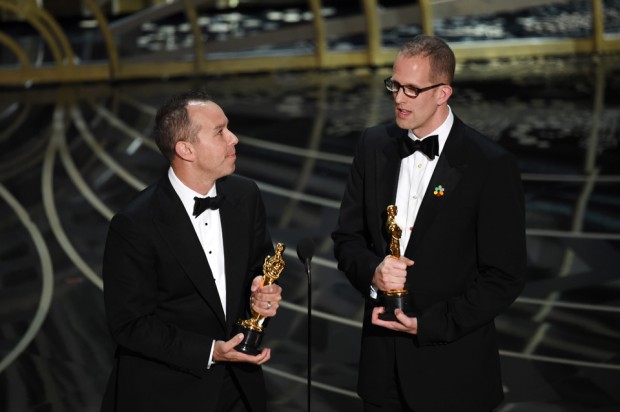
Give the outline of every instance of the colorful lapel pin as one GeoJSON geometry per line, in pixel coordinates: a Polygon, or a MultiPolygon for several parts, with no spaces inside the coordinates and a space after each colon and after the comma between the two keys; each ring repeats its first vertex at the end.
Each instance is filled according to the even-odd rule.
{"type": "Polygon", "coordinates": [[[434,192],[433,192],[435,196],[439,198],[440,197],[444,196],[444,192],[445,190],[443,186],[441,185],[437,185],[439,186],[435,187],[434,192]]]}

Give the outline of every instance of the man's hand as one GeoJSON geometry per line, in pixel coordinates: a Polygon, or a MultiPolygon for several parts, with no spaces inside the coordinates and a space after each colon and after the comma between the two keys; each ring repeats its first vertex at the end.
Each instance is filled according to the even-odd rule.
{"type": "Polygon", "coordinates": [[[404,289],[405,283],[406,282],[407,268],[413,265],[415,262],[403,256],[398,258],[388,255],[384,259],[376,268],[372,280],[372,284],[381,291],[392,290],[397,290],[404,289]]]}
{"type": "Polygon", "coordinates": [[[264,348],[259,354],[252,356],[238,351],[234,349],[244,338],[243,334],[239,333],[231,338],[229,341],[216,341],[214,346],[213,357],[213,361],[218,362],[242,362],[261,365],[270,359],[270,348],[264,348]]]}
{"type": "Polygon", "coordinates": [[[378,315],[384,312],[384,307],[375,307],[373,310],[371,320],[372,324],[396,331],[417,335],[418,321],[416,317],[409,317],[399,308],[395,309],[394,314],[396,315],[397,321],[386,321],[379,319],[378,315]]]}
{"type": "Polygon", "coordinates": [[[253,280],[251,287],[251,295],[250,297],[251,309],[264,317],[274,317],[282,299],[281,292],[282,294],[282,289],[278,284],[273,284],[266,286],[262,286],[262,276],[256,276],[253,280]]]}

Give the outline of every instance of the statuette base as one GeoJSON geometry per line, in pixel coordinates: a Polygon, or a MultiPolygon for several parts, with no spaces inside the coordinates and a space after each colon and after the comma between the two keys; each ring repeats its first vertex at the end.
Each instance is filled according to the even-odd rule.
{"type": "Polygon", "coordinates": [[[384,312],[378,315],[379,319],[387,321],[396,321],[397,319],[394,313],[395,309],[401,309],[407,316],[412,317],[416,316],[418,312],[414,309],[413,302],[413,296],[407,293],[401,294],[394,294],[390,295],[385,293],[379,296],[379,306],[384,306],[384,312]]]}
{"type": "Polygon", "coordinates": [[[235,348],[237,351],[248,354],[254,356],[260,353],[261,351],[260,347],[262,339],[264,335],[263,331],[259,331],[247,328],[237,323],[233,328],[233,335],[237,335],[238,333],[242,333],[244,335],[244,339],[235,348]]]}

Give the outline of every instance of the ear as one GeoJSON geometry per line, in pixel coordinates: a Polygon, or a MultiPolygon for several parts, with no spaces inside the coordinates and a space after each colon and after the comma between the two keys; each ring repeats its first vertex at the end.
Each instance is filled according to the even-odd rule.
{"type": "Polygon", "coordinates": [[[175,152],[177,157],[186,161],[194,161],[194,152],[193,147],[191,143],[187,141],[178,141],[175,145],[175,152]]]}
{"type": "Polygon", "coordinates": [[[451,96],[453,91],[452,87],[449,85],[443,85],[439,87],[439,90],[437,104],[439,106],[446,104],[447,102],[451,96]]]}

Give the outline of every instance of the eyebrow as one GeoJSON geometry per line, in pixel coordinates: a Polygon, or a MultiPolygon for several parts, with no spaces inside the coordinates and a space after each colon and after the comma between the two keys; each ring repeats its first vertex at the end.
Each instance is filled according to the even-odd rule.
{"type": "Polygon", "coordinates": [[[419,87],[409,83],[410,84],[404,84],[400,82],[396,81],[393,78],[392,81],[394,83],[396,83],[402,86],[407,87],[419,88],[419,87]]]}
{"type": "Polygon", "coordinates": [[[217,124],[214,126],[214,130],[218,132],[221,131],[227,127],[228,122],[223,122],[219,124],[217,124]]]}

